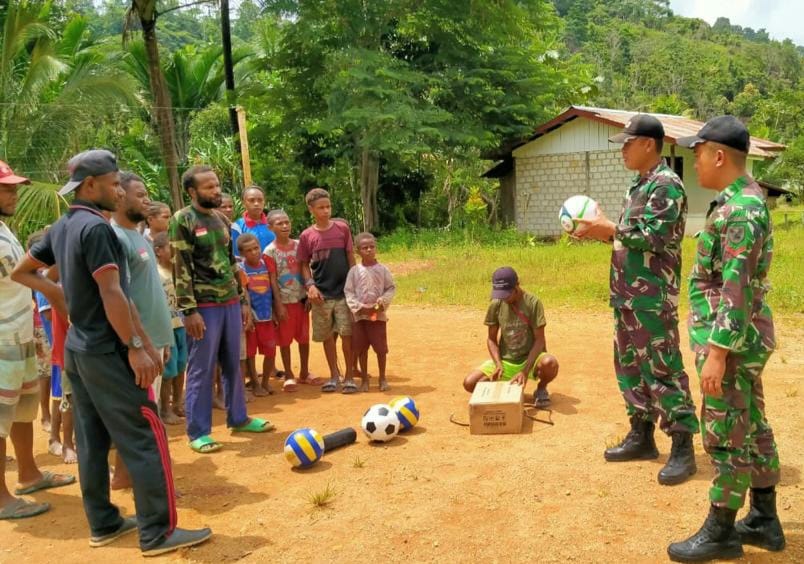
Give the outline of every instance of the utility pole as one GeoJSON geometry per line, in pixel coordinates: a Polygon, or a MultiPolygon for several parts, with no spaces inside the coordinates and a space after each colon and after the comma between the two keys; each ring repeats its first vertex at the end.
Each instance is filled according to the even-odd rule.
{"type": "Polygon", "coordinates": [[[229,110],[230,122],[233,136],[237,136],[239,131],[236,107],[236,100],[234,79],[231,37],[230,15],[229,0],[220,0],[221,10],[221,25],[225,75],[226,96],[225,96],[229,110]]]}

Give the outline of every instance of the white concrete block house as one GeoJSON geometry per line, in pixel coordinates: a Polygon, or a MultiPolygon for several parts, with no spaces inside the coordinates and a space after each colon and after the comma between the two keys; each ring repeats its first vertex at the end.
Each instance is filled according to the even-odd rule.
{"type": "MultiPolygon", "coordinates": [[[[620,211],[623,197],[634,174],[623,166],[619,145],[609,143],[608,138],[620,132],[628,121],[637,112],[578,106],[571,106],[561,114],[537,128],[529,139],[513,147],[496,166],[484,174],[489,178],[499,178],[501,183],[501,206],[504,220],[520,229],[541,238],[553,238],[562,235],[557,216],[560,206],[567,197],[577,194],[585,194],[598,201],[608,216],[616,221],[620,211]]],[[[675,144],[678,138],[694,134],[703,126],[702,122],[675,115],[652,114],[662,122],[665,130],[664,156],[683,180],[688,198],[687,235],[693,234],[702,228],[707,210],[714,193],[699,186],[694,166],[694,153],[675,144]]],[[[750,171],[754,161],[774,158],[785,146],[752,136],[748,164],[750,171]]]]}

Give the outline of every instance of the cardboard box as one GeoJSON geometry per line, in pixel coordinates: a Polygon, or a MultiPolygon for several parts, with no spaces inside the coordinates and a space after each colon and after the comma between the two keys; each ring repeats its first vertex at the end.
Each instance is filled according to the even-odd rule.
{"type": "Polygon", "coordinates": [[[513,385],[508,382],[500,381],[493,382],[479,382],[476,386],[469,403],[470,434],[516,434],[521,432],[523,419],[523,387],[519,385],[513,385]]]}

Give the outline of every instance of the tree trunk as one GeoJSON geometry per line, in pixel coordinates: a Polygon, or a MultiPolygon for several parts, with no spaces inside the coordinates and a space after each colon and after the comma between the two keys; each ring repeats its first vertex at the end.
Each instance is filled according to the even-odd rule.
{"type": "Polygon", "coordinates": [[[361,168],[360,189],[363,212],[363,231],[372,232],[379,225],[379,217],[377,204],[377,200],[379,177],[379,155],[371,151],[367,148],[363,148],[361,156],[361,168]]]}
{"type": "Polygon", "coordinates": [[[159,135],[162,155],[166,166],[174,211],[184,207],[183,195],[178,172],[178,160],[175,139],[175,125],[172,112],[172,104],[160,65],[159,53],[155,30],[156,18],[144,19],[140,13],[140,19],[146,51],[151,92],[154,103],[154,115],[159,135]]]}

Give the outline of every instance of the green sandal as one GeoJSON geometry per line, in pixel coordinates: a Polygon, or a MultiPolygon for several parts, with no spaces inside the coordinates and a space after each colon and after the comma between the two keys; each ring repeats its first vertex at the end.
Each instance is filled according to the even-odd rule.
{"type": "Polygon", "coordinates": [[[204,435],[194,440],[189,443],[190,448],[194,451],[201,454],[209,454],[221,450],[224,446],[207,435],[204,435]]]}
{"type": "Polygon", "coordinates": [[[275,425],[270,422],[270,421],[258,418],[251,418],[247,424],[232,428],[232,432],[242,432],[259,433],[271,431],[275,429],[275,425]]]}

